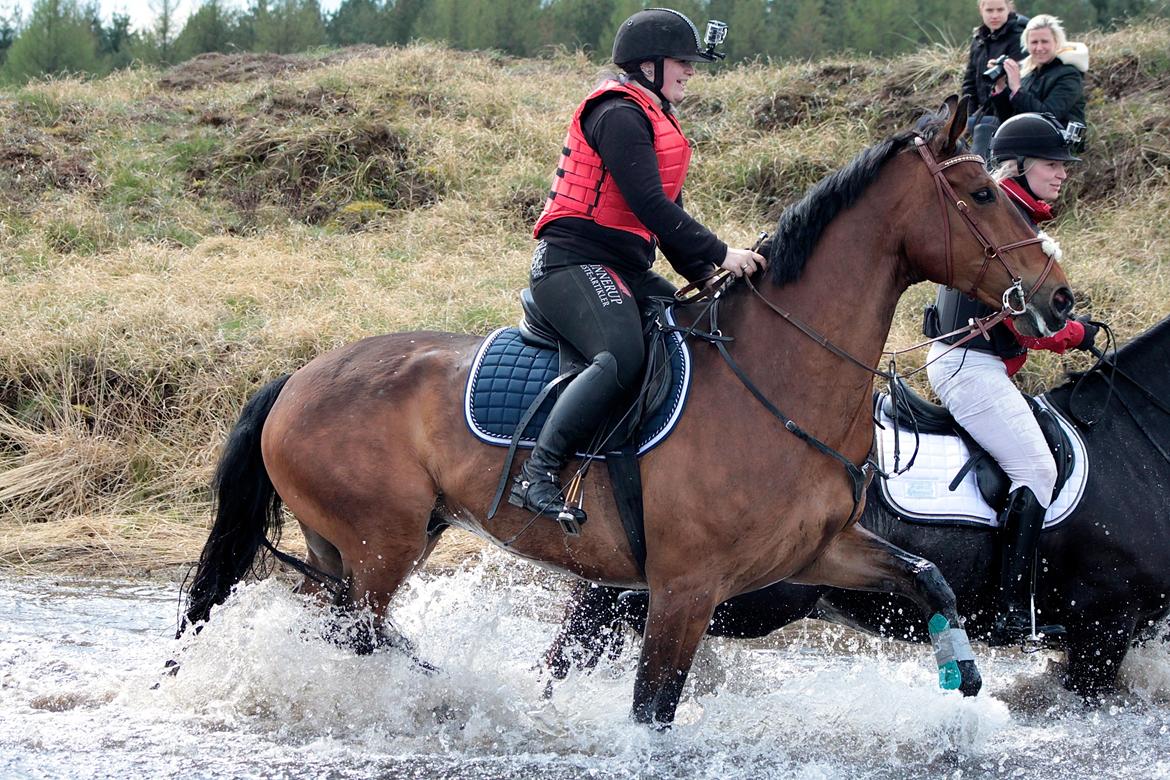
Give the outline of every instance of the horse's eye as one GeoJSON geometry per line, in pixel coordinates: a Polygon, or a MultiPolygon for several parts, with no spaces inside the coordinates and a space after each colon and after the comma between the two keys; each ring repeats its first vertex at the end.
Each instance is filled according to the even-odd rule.
{"type": "Polygon", "coordinates": [[[991,188],[983,188],[971,194],[977,204],[985,205],[994,202],[996,198],[994,190],[991,188]]]}

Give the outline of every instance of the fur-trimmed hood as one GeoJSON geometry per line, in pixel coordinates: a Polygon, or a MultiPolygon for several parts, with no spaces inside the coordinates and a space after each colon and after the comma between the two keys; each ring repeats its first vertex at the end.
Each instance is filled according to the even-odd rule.
{"type": "Polygon", "coordinates": [[[1070,42],[1056,52],[1056,58],[1060,59],[1063,63],[1076,67],[1082,74],[1087,73],[1089,66],[1089,54],[1086,44],[1079,42],[1070,42]]]}

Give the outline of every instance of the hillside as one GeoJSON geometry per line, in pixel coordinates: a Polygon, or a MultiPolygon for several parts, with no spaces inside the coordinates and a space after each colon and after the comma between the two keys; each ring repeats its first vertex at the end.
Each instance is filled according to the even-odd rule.
{"type": "MultiPolygon", "coordinates": [[[[100,80],[40,82],[0,98],[0,306],[6,314],[0,340],[0,563],[32,569],[165,569],[196,557],[207,518],[206,486],[219,445],[246,396],[262,383],[337,345],[379,332],[427,328],[483,333],[516,320],[532,246],[530,234],[570,112],[598,76],[598,67],[579,54],[525,60],[418,45],[396,49],[357,48],[311,56],[207,55],[164,72],[142,68],[100,80]]],[[[814,181],[956,91],[963,51],[935,48],[890,60],[830,60],[780,67],[761,62],[694,79],[680,113],[697,149],[687,193],[689,209],[722,236],[746,245],[814,181]]],[[[1089,149],[1067,192],[1055,226],[1080,308],[1111,322],[1123,341],[1165,316],[1170,305],[1170,27],[1155,24],[1087,38],[1093,61],[1088,80],[1089,149]]],[[[920,284],[904,298],[890,343],[910,344],[932,288],[920,284]]],[[[1021,378],[1035,390],[1078,361],[1040,355],[1021,378]]]]}

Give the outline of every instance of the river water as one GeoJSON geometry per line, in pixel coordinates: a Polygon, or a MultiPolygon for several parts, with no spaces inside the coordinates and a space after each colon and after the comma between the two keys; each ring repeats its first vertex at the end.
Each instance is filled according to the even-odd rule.
{"type": "Polygon", "coordinates": [[[395,620],[439,672],[426,676],[396,651],[358,658],[320,638],[322,613],[277,579],[244,586],[215,614],[199,637],[172,640],[178,603],[174,584],[8,577],[0,585],[0,778],[767,778],[946,778],[1015,777],[1170,778],[1170,647],[1156,643],[1133,652],[1123,667],[1124,690],[1092,709],[1058,688],[1048,655],[976,649],[986,684],[975,700],[938,690],[929,648],[880,641],[809,620],[758,642],[707,641],[671,731],[657,734],[629,721],[635,654],[604,660],[594,674],[573,674],[547,700],[537,661],[556,630],[568,583],[491,551],[481,561],[453,573],[416,576],[399,594],[395,620]],[[183,666],[177,677],[163,674],[164,662],[175,657],[183,666]]]}

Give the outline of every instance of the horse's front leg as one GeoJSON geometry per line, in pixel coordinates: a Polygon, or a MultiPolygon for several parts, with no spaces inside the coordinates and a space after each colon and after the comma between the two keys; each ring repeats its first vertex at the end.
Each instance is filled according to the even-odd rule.
{"type": "Polygon", "coordinates": [[[644,640],[635,682],[632,715],[640,723],[654,723],[661,729],[668,728],[673,721],[678,703],[697,648],[707,629],[718,600],[713,592],[704,586],[675,579],[665,585],[651,586],[648,617],[644,632],[644,640]]]}
{"type": "Polygon", "coordinates": [[[791,580],[804,584],[823,585],[845,589],[892,593],[910,598],[922,608],[928,620],[928,628],[939,666],[940,686],[949,689],[957,688],[966,696],[976,695],[981,687],[981,678],[965,631],[957,611],[955,595],[935,564],[891,544],[858,525],[853,525],[838,535],[818,559],[791,580]]]}

